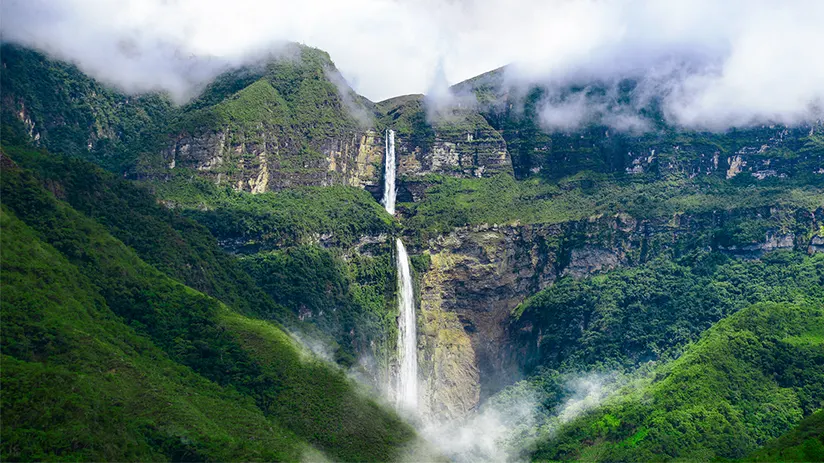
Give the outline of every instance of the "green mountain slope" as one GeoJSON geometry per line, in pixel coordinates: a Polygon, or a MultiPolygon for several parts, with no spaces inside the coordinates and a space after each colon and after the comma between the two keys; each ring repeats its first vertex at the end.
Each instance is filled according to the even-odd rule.
{"type": "Polygon", "coordinates": [[[585,279],[564,278],[527,300],[514,311],[511,330],[526,372],[540,367],[560,370],[585,370],[597,367],[604,369],[634,369],[650,361],[676,358],[684,346],[694,341],[706,330],[719,321],[756,302],[767,301],[780,302],[807,301],[813,303],[824,301],[824,256],[816,255],[809,257],[799,253],[775,252],[757,260],[732,259],[719,253],[699,254],[675,261],[662,258],[635,268],[622,269],[585,279]]]}
{"type": "Polygon", "coordinates": [[[261,292],[233,258],[223,251],[209,231],[199,224],[163,207],[149,191],[138,185],[124,180],[89,163],[74,158],[17,147],[6,147],[5,151],[20,166],[35,174],[39,183],[77,210],[104,226],[108,232],[136,251],[143,260],[170,276],[193,288],[219,299],[242,313],[268,316],[283,322],[288,321],[286,311],[261,292]]]}
{"type": "MultiPolygon", "coordinates": [[[[241,402],[258,407],[256,411],[333,458],[343,460],[390,460],[400,456],[400,450],[414,439],[414,432],[396,417],[359,393],[343,373],[311,357],[275,325],[265,321],[248,319],[215,300],[176,282],[141,260],[136,253],[108,234],[103,227],[56,199],[42,188],[35,177],[15,166],[4,156],[2,182],[3,208],[21,218],[38,239],[53,246],[74,268],[72,272],[93,283],[95,299],[89,300],[77,295],[80,305],[96,304],[109,308],[124,329],[131,329],[145,341],[158,347],[173,361],[189,367],[201,376],[242,394],[241,402]]],[[[15,352],[6,345],[20,345],[35,337],[18,330],[12,333],[4,330],[4,354],[15,352]]],[[[22,318],[28,313],[25,303],[16,304],[3,302],[3,309],[13,316],[22,318]]],[[[75,333],[83,330],[70,325],[52,330],[51,336],[60,336],[65,329],[75,333]]],[[[47,361],[50,355],[41,353],[21,360],[47,361]]],[[[10,425],[4,414],[4,432],[12,432],[21,426],[10,425]]],[[[25,397],[4,393],[4,400],[25,401],[25,397]]],[[[4,257],[4,273],[16,267],[4,257]]],[[[46,454],[54,450],[45,442],[39,451],[46,454]]],[[[251,453],[236,458],[258,458],[251,453]]],[[[65,354],[72,355],[73,349],[68,349],[65,354]]],[[[4,229],[4,235],[15,236],[4,229]]]]}
{"type": "Polygon", "coordinates": [[[776,439],[767,443],[764,447],[749,455],[743,460],[748,461],[775,462],[784,461],[801,462],[824,461],[824,411],[819,411],[802,420],[797,426],[787,433],[776,439]]]}
{"type": "Polygon", "coordinates": [[[0,135],[6,146],[10,143],[32,143],[58,153],[68,154],[90,160],[108,169],[120,172],[139,162],[141,158],[150,155],[162,146],[165,127],[171,122],[176,110],[168,97],[160,94],[126,95],[87,76],[74,65],[51,59],[36,51],[5,43],[0,46],[0,58],[3,70],[0,80],[3,91],[0,118],[2,128],[0,135]]]}
{"type": "Polygon", "coordinates": [[[4,207],[1,214],[3,259],[2,276],[2,357],[2,453],[4,461],[59,460],[103,461],[108,460],[299,460],[305,446],[302,440],[265,417],[251,398],[213,383],[171,360],[168,355],[127,325],[111,311],[95,284],[53,247],[42,241],[36,233],[4,207]]]}
{"type": "Polygon", "coordinates": [[[658,369],[648,377],[620,391],[599,408],[562,427],[558,434],[538,447],[535,456],[538,460],[575,458],[590,461],[659,461],[678,458],[704,462],[718,457],[740,458],[772,438],[780,436],[800,421],[801,417],[820,408],[824,399],[824,352],[821,335],[824,324],[824,307],[819,303],[772,303],[756,304],[718,323],[678,359],[658,369]]]}

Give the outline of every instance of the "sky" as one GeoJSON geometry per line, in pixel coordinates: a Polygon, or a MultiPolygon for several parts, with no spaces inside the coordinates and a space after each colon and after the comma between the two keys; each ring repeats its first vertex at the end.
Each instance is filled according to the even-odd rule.
{"type": "MultiPolygon", "coordinates": [[[[3,0],[0,4],[0,33],[3,39],[33,46],[75,63],[87,73],[131,92],[165,88],[183,100],[225,63],[238,64],[291,40],[326,50],[353,89],[374,101],[409,93],[436,93],[435,82],[455,83],[510,63],[510,77],[516,81],[559,81],[574,76],[606,76],[639,71],[650,74],[657,87],[666,87],[671,117],[684,125],[726,126],[766,120],[789,123],[820,114],[824,93],[824,61],[820,52],[824,37],[824,0],[272,0],[3,0]],[[685,56],[700,64],[691,69],[667,65],[685,56]]],[[[572,117],[582,102],[571,102],[560,108],[572,117]]]]}

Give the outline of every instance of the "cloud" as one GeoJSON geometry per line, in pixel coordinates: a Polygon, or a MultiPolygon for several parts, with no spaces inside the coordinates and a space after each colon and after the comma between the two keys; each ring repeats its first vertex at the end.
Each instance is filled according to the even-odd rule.
{"type": "Polygon", "coordinates": [[[477,106],[476,98],[471,88],[457,88],[449,85],[444,69],[442,58],[438,63],[431,83],[425,95],[424,101],[427,117],[430,123],[453,120],[460,118],[462,113],[477,106]]]}
{"type": "Polygon", "coordinates": [[[366,128],[372,127],[374,122],[374,117],[359,99],[357,94],[354,93],[349,84],[337,70],[333,69],[324,69],[325,77],[335,85],[342,102],[347,109],[350,115],[352,115],[361,127],[366,128]]]}
{"type": "MultiPolygon", "coordinates": [[[[824,42],[824,2],[809,0],[355,0],[253,1],[249,0],[4,0],[0,6],[3,38],[42,48],[58,57],[76,62],[88,73],[132,91],[165,88],[182,98],[197,90],[204,79],[286,41],[297,41],[329,51],[345,79],[360,93],[375,101],[402,94],[424,92],[433,87],[433,74],[453,83],[510,63],[511,82],[564,81],[580,78],[654,72],[659,63],[685,59],[695,65],[673,82],[652,77],[646,89],[664,91],[666,117],[682,125],[714,129],[765,122],[793,123],[820,116],[824,97],[824,61],[820,60],[817,45],[824,42]]],[[[575,101],[559,108],[577,117],[575,101]]],[[[615,124],[627,123],[626,112],[615,124]]]]}
{"type": "Polygon", "coordinates": [[[570,392],[570,396],[556,409],[557,424],[564,424],[571,421],[580,416],[587,411],[595,408],[601,404],[606,397],[612,392],[614,387],[615,375],[593,373],[575,378],[569,380],[566,386],[570,392]]]}

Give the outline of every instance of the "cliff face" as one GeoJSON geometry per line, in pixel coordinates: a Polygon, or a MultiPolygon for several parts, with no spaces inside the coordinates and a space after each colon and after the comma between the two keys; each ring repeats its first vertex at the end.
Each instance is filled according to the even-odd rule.
{"type": "MultiPolygon", "coordinates": [[[[533,138],[529,151],[518,159],[529,171],[551,177],[559,177],[586,169],[609,173],[625,173],[633,176],[646,174],[657,177],[672,175],[713,176],[729,179],[741,174],[761,180],[771,177],[788,177],[800,175],[824,173],[821,145],[816,141],[821,135],[823,127],[817,125],[791,129],[778,126],[752,128],[724,133],[686,133],[675,136],[664,133],[652,132],[637,136],[617,133],[606,127],[596,127],[569,134],[555,133],[533,138]]],[[[514,133],[504,131],[504,136],[517,145],[514,133]]]]}
{"type": "Polygon", "coordinates": [[[433,113],[422,95],[412,95],[390,99],[378,104],[378,109],[382,112],[381,123],[396,131],[396,151],[398,159],[398,176],[403,177],[418,177],[430,174],[436,174],[460,177],[480,177],[503,173],[512,173],[512,162],[506,147],[506,143],[500,133],[490,126],[486,119],[472,107],[455,106],[444,113],[433,113]]]}
{"type": "Polygon", "coordinates": [[[623,266],[637,265],[664,253],[676,255],[707,247],[745,258],[753,258],[777,249],[796,249],[808,252],[821,251],[819,229],[824,220],[824,210],[763,208],[653,220],[639,220],[623,214],[552,225],[485,225],[459,229],[429,242],[424,251],[430,255],[431,263],[420,282],[421,370],[427,413],[440,418],[455,418],[465,415],[485,397],[518,380],[527,359],[515,350],[512,330],[529,330],[529,326],[512,326],[510,316],[512,310],[525,299],[564,276],[579,278],[623,266]],[[722,230],[733,229],[743,220],[757,222],[763,234],[756,237],[739,237],[736,245],[722,230]]]}
{"type": "Polygon", "coordinates": [[[396,147],[399,161],[398,174],[406,176],[420,176],[428,174],[439,174],[462,177],[480,177],[492,174],[511,171],[511,164],[504,141],[494,130],[470,128],[464,131],[438,131],[428,146],[417,146],[402,137],[396,147]]]}
{"type": "Polygon", "coordinates": [[[371,130],[355,131],[324,140],[314,149],[301,149],[300,141],[291,138],[276,127],[255,133],[234,132],[229,128],[195,136],[185,133],[178,135],[163,152],[163,157],[169,169],[182,167],[196,170],[200,175],[210,178],[217,184],[228,184],[237,190],[258,193],[308,185],[318,186],[345,185],[361,187],[371,191],[379,191],[384,153],[383,135],[371,130]]]}

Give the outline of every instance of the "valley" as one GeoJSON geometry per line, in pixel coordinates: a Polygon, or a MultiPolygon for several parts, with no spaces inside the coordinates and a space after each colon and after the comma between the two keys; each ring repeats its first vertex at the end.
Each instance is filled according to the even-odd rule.
{"type": "MultiPolygon", "coordinates": [[[[654,99],[636,115],[645,130],[618,130],[603,122],[565,130],[547,128],[541,105],[554,88],[510,86],[503,68],[455,85],[453,104],[437,108],[421,94],[373,103],[347,86],[327,52],[291,44],[286,55],[227,70],[181,106],[162,93],[125,94],[33,49],[2,44],[2,159],[3,460],[135,460],[536,461],[774,460],[807,461],[824,458],[819,422],[824,396],[824,131],[821,121],[793,126],[763,124],[710,133],[672,125],[654,99]]],[[[600,101],[613,93],[616,106],[636,97],[641,84],[629,75],[617,82],[576,82],[562,92],[600,101]]]]}

